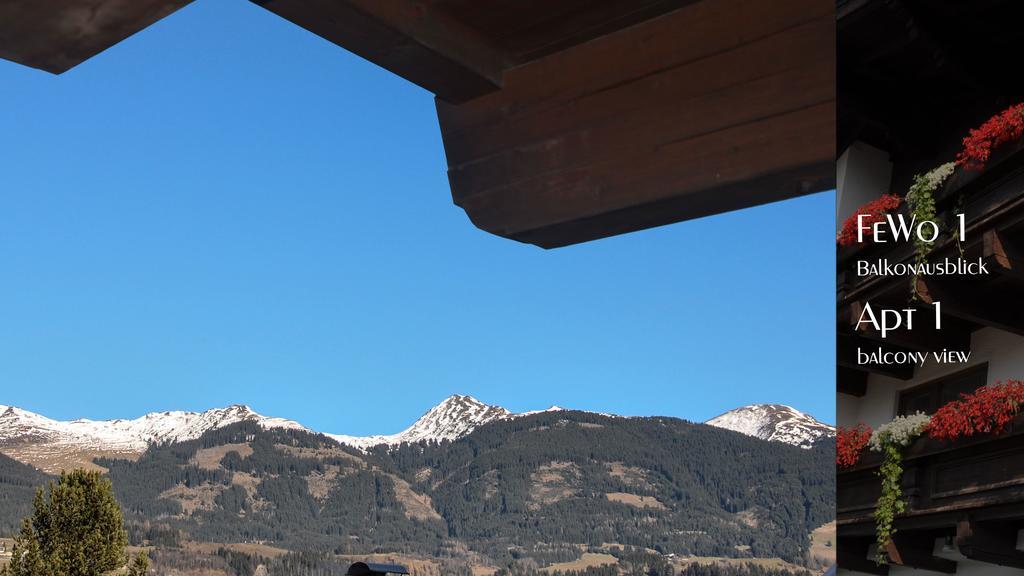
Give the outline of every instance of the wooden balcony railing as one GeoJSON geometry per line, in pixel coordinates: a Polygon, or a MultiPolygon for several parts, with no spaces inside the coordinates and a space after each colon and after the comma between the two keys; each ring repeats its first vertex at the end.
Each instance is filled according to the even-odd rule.
{"type": "MultiPolygon", "coordinates": [[[[955,572],[956,562],[933,556],[932,546],[936,538],[949,538],[964,556],[985,562],[1024,568],[1024,553],[1016,549],[1018,531],[1024,527],[1024,415],[1019,415],[999,435],[983,434],[954,441],[938,441],[922,437],[905,449],[902,487],[908,508],[895,521],[896,536],[889,555],[898,559],[894,563],[948,573],[955,572]]],[[[856,467],[839,471],[837,479],[837,515],[841,566],[879,574],[888,573],[884,566],[875,566],[868,558],[868,548],[874,541],[874,508],[880,493],[880,454],[868,451],[856,467]]]]}

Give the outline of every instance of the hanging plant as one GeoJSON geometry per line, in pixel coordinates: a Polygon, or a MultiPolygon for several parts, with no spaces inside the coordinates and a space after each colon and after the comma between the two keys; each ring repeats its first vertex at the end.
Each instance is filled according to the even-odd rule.
{"type": "Polygon", "coordinates": [[[899,417],[873,431],[862,423],[851,429],[839,429],[837,436],[837,464],[840,468],[853,466],[858,462],[865,442],[872,451],[883,453],[883,461],[878,472],[881,479],[881,494],[877,502],[875,512],[877,550],[876,563],[888,564],[887,548],[895,532],[893,526],[895,518],[906,510],[901,484],[903,472],[903,453],[905,448],[923,434],[935,440],[952,440],[982,433],[999,434],[1024,408],[1024,380],[1009,380],[988,386],[941,406],[932,417],[920,413],[899,417]]]}
{"type": "Polygon", "coordinates": [[[970,130],[969,135],[963,139],[963,148],[957,155],[956,164],[970,170],[983,170],[991,155],[992,150],[1005,143],[1019,139],[1024,133],[1024,102],[1012,106],[995,115],[977,128],[970,130]]]}
{"type": "Polygon", "coordinates": [[[933,415],[925,431],[932,438],[940,440],[952,440],[981,433],[989,433],[1000,434],[1005,427],[1024,407],[1024,382],[1017,380],[1010,380],[1005,383],[998,383],[992,386],[986,386],[970,394],[963,394],[961,399],[944,405],[933,415]]]}
{"type": "Polygon", "coordinates": [[[903,200],[896,194],[886,194],[877,199],[867,203],[858,208],[854,213],[845,220],[840,232],[837,236],[837,243],[841,246],[847,246],[857,243],[858,216],[867,215],[863,220],[863,224],[869,226],[864,232],[864,237],[869,237],[874,233],[870,225],[884,220],[886,213],[899,207],[903,200]]]}
{"type": "Polygon", "coordinates": [[[896,517],[905,511],[906,503],[903,499],[901,483],[903,472],[903,451],[915,438],[919,437],[929,422],[929,416],[920,413],[912,415],[896,417],[893,421],[881,426],[871,436],[869,443],[871,450],[883,453],[883,461],[878,472],[881,478],[882,490],[875,511],[877,552],[875,561],[879,564],[888,564],[888,559],[886,549],[894,533],[893,524],[896,517]]]}
{"type": "MultiPolygon", "coordinates": [[[[948,162],[922,175],[916,175],[912,184],[906,195],[906,202],[911,214],[915,217],[917,222],[930,221],[936,221],[936,209],[934,193],[956,169],[956,162],[948,162]]],[[[911,300],[918,299],[917,288],[921,268],[927,262],[927,256],[932,248],[932,243],[922,239],[919,234],[914,236],[915,258],[914,274],[911,279],[911,300]]]]}
{"type": "Polygon", "coordinates": [[[856,465],[860,458],[861,453],[867,445],[872,435],[872,430],[869,426],[859,423],[856,427],[848,429],[843,428],[839,428],[837,432],[837,466],[840,468],[848,468],[856,465]]]}

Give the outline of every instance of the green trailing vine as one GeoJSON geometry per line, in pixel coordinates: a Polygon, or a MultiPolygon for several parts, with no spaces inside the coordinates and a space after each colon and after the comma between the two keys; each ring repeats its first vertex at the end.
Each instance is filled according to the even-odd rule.
{"type": "Polygon", "coordinates": [[[906,503],[903,499],[901,483],[903,471],[903,448],[893,443],[888,443],[883,446],[884,459],[879,471],[882,490],[875,512],[877,549],[876,554],[876,561],[879,565],[888,563],[887,545],[894,534],[893,524],[896,516],[905,511],[906,503]]]}
{"type": "MultiPolygon", "coordinates": [[[[956,162],[950,162],[939,166],[922,175],[916,175],[912,184],[906,195],[906,201],[911,214],[915,217],[917,222],[928,221],[935,221],[936,213],[936,207],[934,193],[953,172],[956,166],[956,162]]],[[[932,248],[932,243],[915,236],[914,240],[915,254],[915,272],[911,279],[911,299],[915,301],[918,297],[917,289],[920,270],[927,261],[927,257],[932,248]]]]}
{"type": "Polygon", "coordinates": [[[879,565],[888,564],[887,547],[896,531],[893,526],[897,516],[905,511],[906,507],[901,485],[903,472],[903,449],[921,435],[930,420],[928,416],[918,413],[907,416],[901,416],[882,426],[872,434],[869,444],[872,450],[883,453],[883,461],[878,473],[881,479],[881,495],[877,501],[875,513],[877,550],[876,561],[879,565]]]}

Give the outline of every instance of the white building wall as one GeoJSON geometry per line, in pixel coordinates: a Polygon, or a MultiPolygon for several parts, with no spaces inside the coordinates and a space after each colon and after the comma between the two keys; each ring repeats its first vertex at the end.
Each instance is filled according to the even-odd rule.
{"type": "Polygon", "coordinates": [[[860,206],[890,192],[892,165],[887,152],[858,141],[850,145],[837,161],[837,229],[842,226],[843,221],[860,206]]]}
{"type": "Polygon", "coordinates": [[[849,427],[851,422],[855,424],[858,420],[859,398],[855,396],[839,393],[837,393],[836,412],[836,421],[841,426],[849,427]]]}

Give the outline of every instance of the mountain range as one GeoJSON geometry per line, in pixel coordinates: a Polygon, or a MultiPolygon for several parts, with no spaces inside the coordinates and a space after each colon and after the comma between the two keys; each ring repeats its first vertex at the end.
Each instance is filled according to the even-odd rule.
{"type": "MultiPolygon", "coordinates": [[[[224,563],[285,562],[297,553],[296,562],[325,574],[343,574],[343,559],[381,553],[406,561],[431,563],[425,574],[541,574],[589,557],[617,564],[620,575],[671,564],[676,574],[685,574],[693,558],[721,558],[724,563],[768,558],[790,572],[820,566],[829,561],[812,551],[811,534],[827,527],[834,514],[834,444],[828,426],[817,426],[800,412],[781,406],[747,407],[722,415],[713,426],[664,417],[624,417],[558,408],[518,414],[465,396],[452,396],[397,435],[363,437],[320,434],[290,420],[263,416],[242,405],[201,412],[165,412],[130,420],[60,422],[16,408],[2,407],[0,420],[0,534],[13,530],[31,505],[32,491],[61,469],[84,464],[109,476],[124,511],[132,544],[150,547],[159,572],[187,574],[186,567],[221,565],[223,574],[244,574],[224,563]]],[[[308,574],[273,564],[276,574],[308,574]]]]}
{"type": "MultiPolygon", "coordinates": [[[[95,455],[139,455],[151,445],[182,442],[198,438],[207,432],[241,422],[253,422],[265,429],[299,430],[316,433],[293,420],[264,416],[244,405],[236,405],[199,412],[171,411],[150,413],[135,419],[57,421],[17,407],[0,405],[0,451],[48,472],[58,472],[62,467],[88,466],[95,455]]],[[[356,436],[330,433],[322,434],[340,443],[363,451],[380,445],[393,446],[424,441],[449,441],[464,437],[483,425],[544,412],[565,410],[559,406],[518,414],[501,407],[487,404],[467,395],[452,395],[432,408],[405,430],[391,435],[356,436]]],[[[835,429],[789,406],[766,404],[741,407],[706,421],[708,425],[731,430],[761,439],[808,448],[821,439],[835,436],[835,429]]]]}

